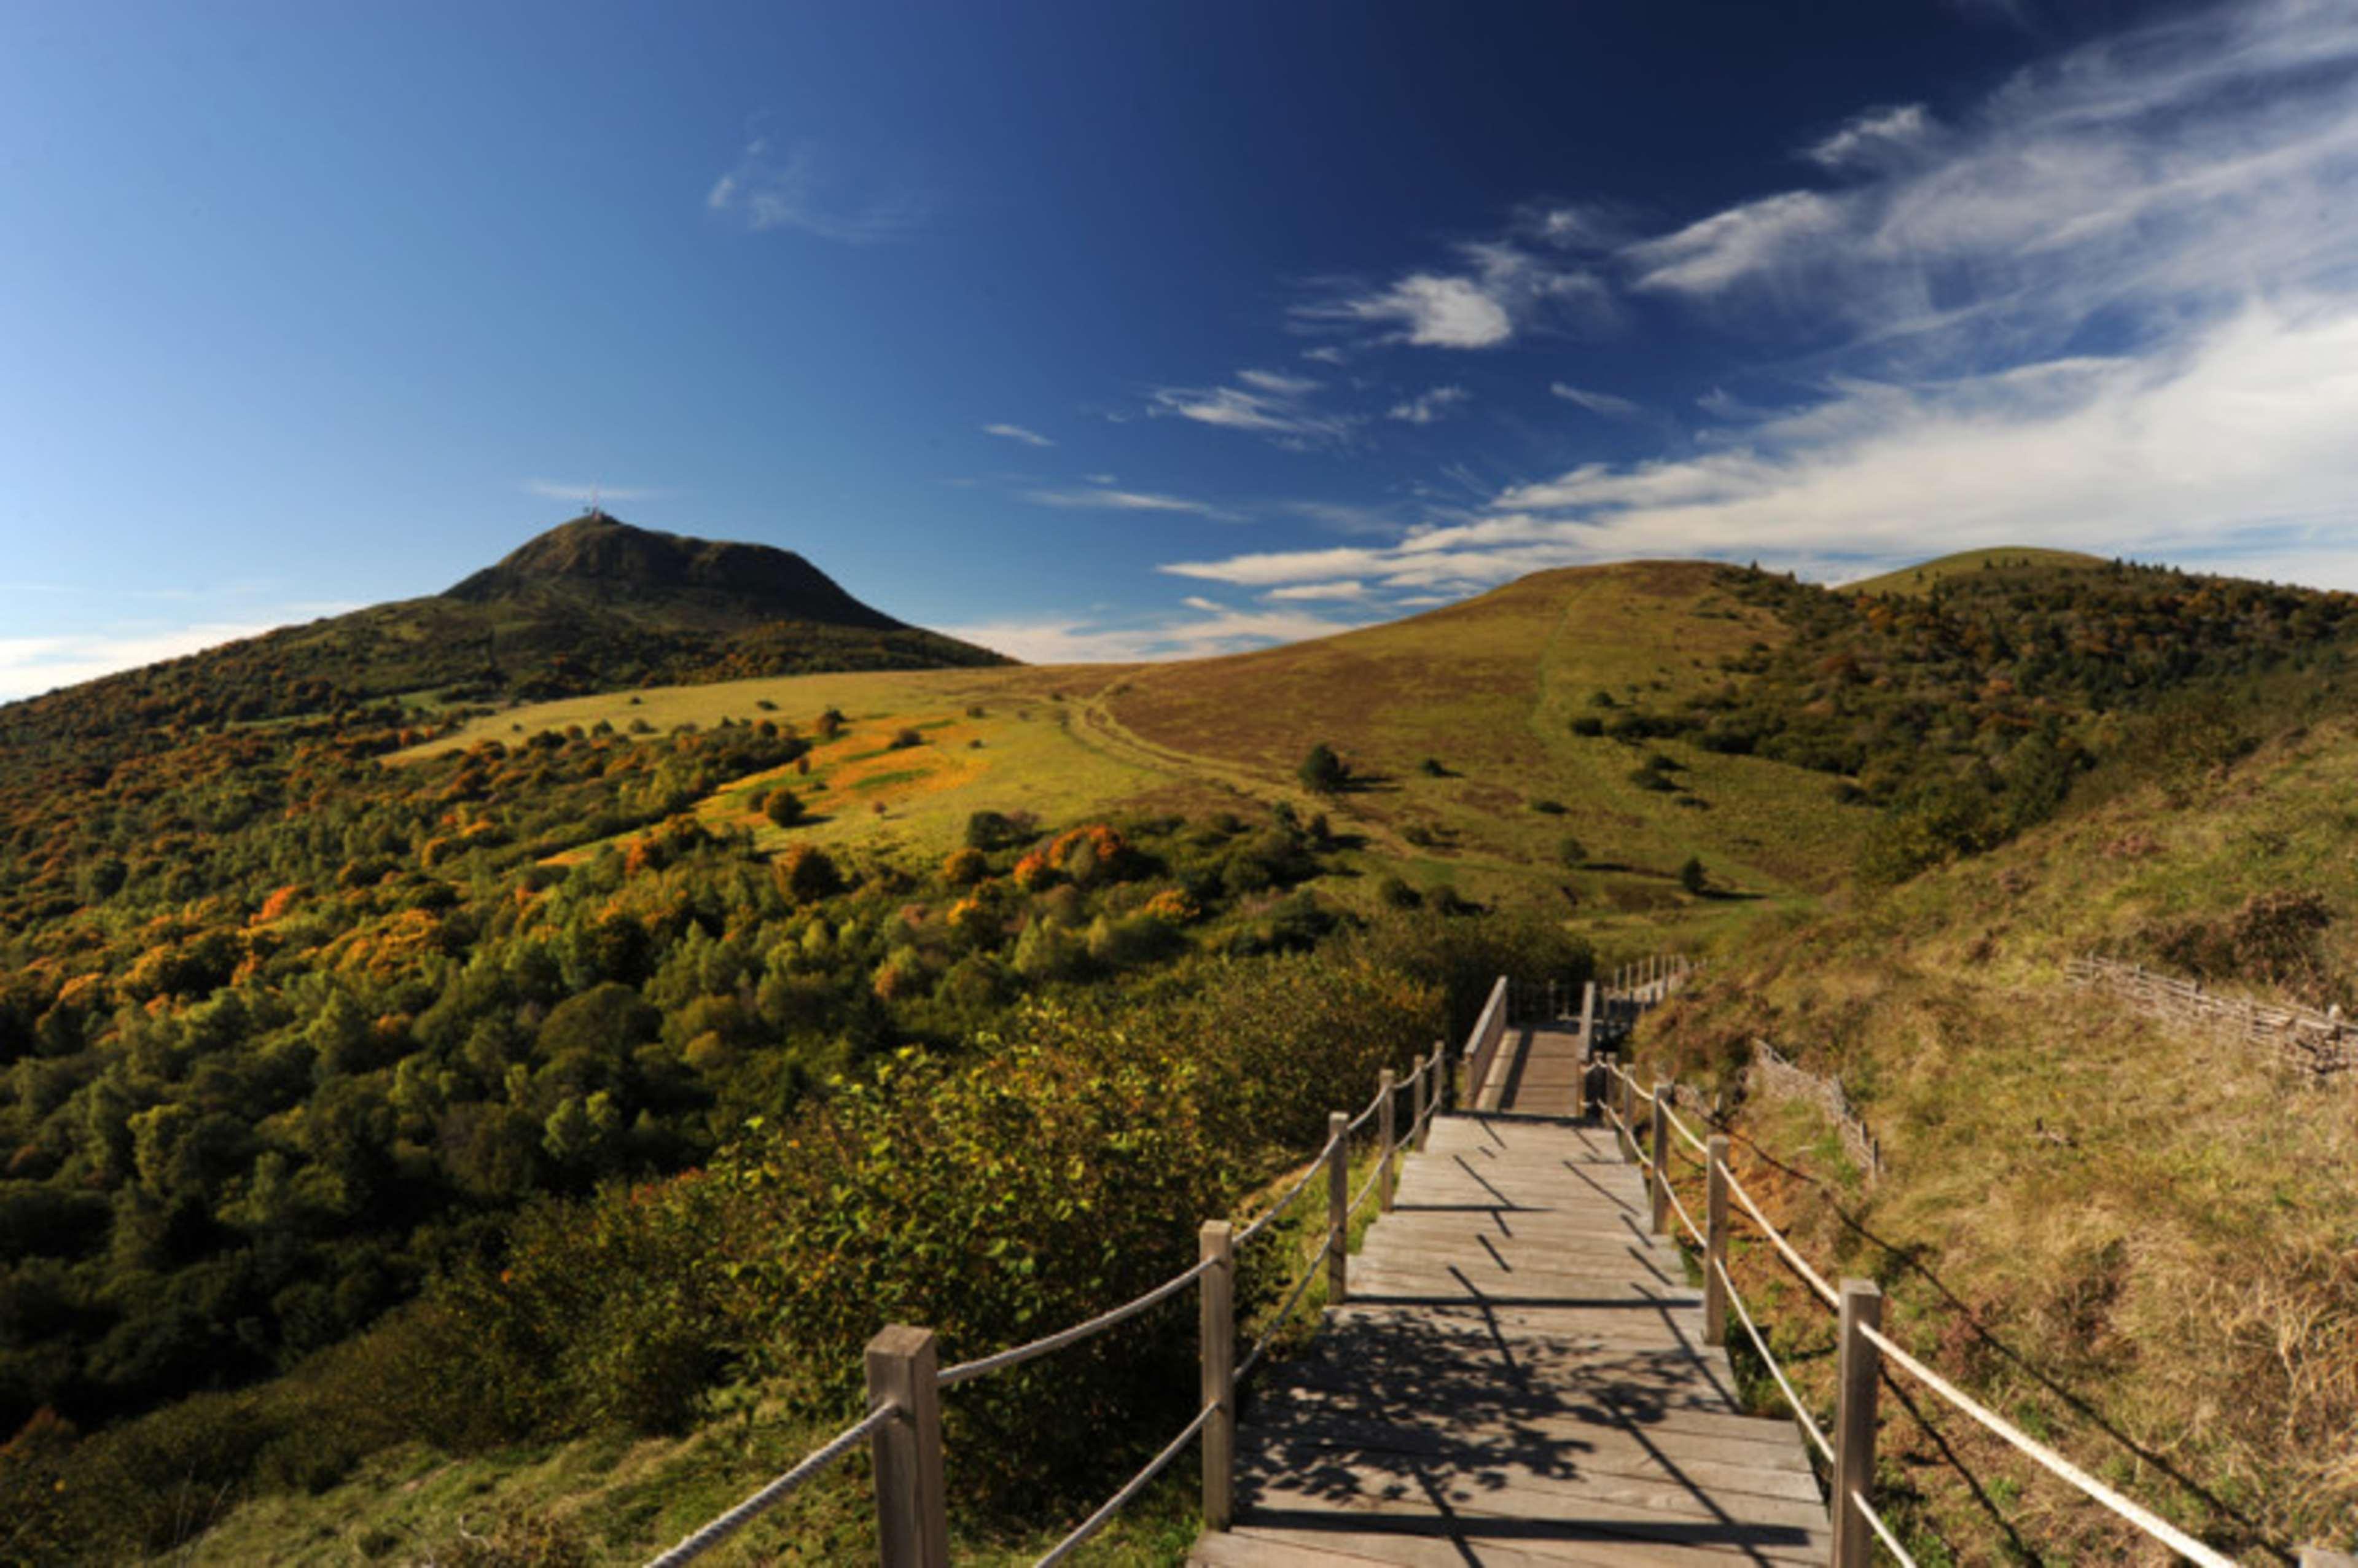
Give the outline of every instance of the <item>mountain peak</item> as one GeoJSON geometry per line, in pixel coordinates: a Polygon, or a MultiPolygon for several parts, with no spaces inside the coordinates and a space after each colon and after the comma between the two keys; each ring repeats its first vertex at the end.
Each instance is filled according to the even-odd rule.
{"type": "Polygon", "coordinates": [[[657,608],[715,626],[741,626],[787,619],[877,630],[899,630],[903,623],[859,601],[799,554],[768,546],[712,541],[642,528],[594,509],[533,537],[496,563],[453,586],[442,597],[475,604],[513,600],[573,600],[621,611],[657,608]]]}

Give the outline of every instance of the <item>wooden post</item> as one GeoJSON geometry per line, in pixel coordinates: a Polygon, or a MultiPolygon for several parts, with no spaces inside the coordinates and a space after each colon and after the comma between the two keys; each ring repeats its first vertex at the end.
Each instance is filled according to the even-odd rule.
{"type": "Polygon", "coordinates": [[[1378,1185],[1379,1213],[1390,1213],[1393,1206],[1397,1158],[1395,1116],[1396,1083],[1394,1071],[1386,1069],[1379,1073],[1378,1121],[1379,1144],[1378,1185]]]}
{"type": "Polygon", "coordinates": [[[1859,1330],[1881,1327],[1882,1292],[1872,1281],[1845,1278],[1840,1291],[1838,1389],[1833,1508],[1833,1526],[1832,1563],[1834,1568],[1867,1568],[1875,1536],[1852,1499],[1855,1495],[1872,1500],[1880,1354],[1859,1330]]]}
{"type": "Polygon", "coordinates": [[[1670,1081],[1657,1077],[1654,1085],[1650,1134],[1652,1228],[1658,1234],[1667,1233],[1671,1229],[1668,1177],[1668,1104],[1671,1089],[1670,1081]]]}
{"type": "Polygon", "coordinates": [[[1412,1150],[1421,1152],[1423,1146],[1431,1089],[1431,1074],[1426,1064],[1421,1063],[1413,1082],[1412,1108],[1413,1119],[1411,1130],[1410,1146],[1412,1150]]]}
{"type": "Polygon", "coordinates": [[[1328,1212],[1327,1293],[1329,1305],[1340,1305],[1347,1299],[1347,1252],[1348,1213],[1348,1114],[1338,1111],[1330,1113],[1329,1132],[1332,1146],[1328,1158],[1328,1212]]]}
{"type": "Polygon", "coordinates": [[[931,1330],[896,1325],[882,1329],[868,1345],[864,1356],[871,1408],[890,1401],[902,1412],[875,1432],[871,1442],[882,1568],[947,1568],[948,1555],[936,1342],[931,1330]]]}
{"type": "Polygon", "coordinates": [[[1206,1530],[1226,1531],[1231,1524],[1236,1417],[1233,1368],[1235,1339],[1233,1228],[1228,1221],[1206,1221],[1199,1233],[1199,1259],[1213,1265],[1200,1279],[1199,1336],[1201,1365],[1201,1406],[1215,1410],[1202,1432],[1202,1520],[1206,1530]]]}
{"type": "Polygon", "coordinates": [[[1724,1271],[1726,1264],[1728,1232],[1728,1196],[1725,1163],[1730,1145],[1725,1134],[1712,1134],[1707,1141],[1705,1298],[1705,1335],[1707,1345],[1723,1346],[1726,1343],[1727,1300],[1724,1271]]]}
{"type": "Polygon", "coordinates": [[[1444,1095],[1444,1067],[1445,1047],[1442,1042],[1436,1042],[1429,1061],[1427,1076],[1428,1092],[1432,1098],[1433,1116],[1426,1119],[1416,1135],[1415,1147],[1420,1153],[1424,1150],[1430,1138],[1432,1119],[1439,1114],[1439,1106],[1444,1095]]]}
{"type": "Polygon", "coordinates": [[[1592,979],[1584,983],[1579,1029],[1582,1041],[1582,1064],[1575,1110],[1584,1119],[1591,1115],[1595,1108],[1592,1098],[1590,1073],[1596,1059],[1595,1045],[1595,1007],[1597,989],[1595,982],[1592,979]]]}
{"type": "Polygon", "coordinates": [[[1636,1162],[1639,1152],[1634,1122],[1635,1089],[1634,1074],[1627,1071],[1628,1064],[1622,1064],[1626,1071],[1618,1077],[1621,1085],[1618,1136],[1623,1147],[1625,1162],[1636,1162]]]}

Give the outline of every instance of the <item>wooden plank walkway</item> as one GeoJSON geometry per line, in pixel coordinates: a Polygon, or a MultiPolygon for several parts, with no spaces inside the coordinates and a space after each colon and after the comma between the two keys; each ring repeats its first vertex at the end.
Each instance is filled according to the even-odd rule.
{"type": "MultiPolygon", "coordinates": [[[[1827,1560],[1829,1519],[1799,1433],[1790,1422],[1743,1414],[1725,1353],[1704,1344],[1702,1300],[1670,1240],[1650,1236],[1643,1181],[1598,1124],[1478,1113],[1436,1119],[1427,1152],[1404,1162],[1395,1211],[1379,1218],[1349,1262],[1349,1304],[1331,1309],[1307,1355],[1273,1369],[1246,1406],[1238,1437],[1238,1516],[1232,1530],[1202,1535],[1190,1560],[1202,1568],[1341,1568],[1378,1563],[1423,1568],[1563,1568],[1566,1564],[1795,1563],[1827,1560]]],[[[1502,1098],[1519,1108],[1571,1091],[1551,1041],[1502,1098]]]]}
{"type": "Polygon", "coordinates": [[[1567,1118],[1576,1113],[1578,1079],[1586,1064],[1585,1046],[1575,1022],[1564,1021],[1545,1026],[1510,1029],[1487,1082],[1476,1098],[1477,1109],[1567,1118]]]}

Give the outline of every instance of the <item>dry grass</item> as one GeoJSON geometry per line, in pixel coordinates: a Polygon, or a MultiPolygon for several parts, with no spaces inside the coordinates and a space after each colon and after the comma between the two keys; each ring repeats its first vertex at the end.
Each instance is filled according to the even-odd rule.
{"type": "MultiPolygon", "coordinates": [[[[1764,1108],[1748,1129],[1767,1147],[1834,1180],[1824,1193],[1786,1195],[1807,1250],[1885,1283],[1901,1339],[1997,1409],[2151,1506],[2244,1553],[2353,1535],[2358,1494],[2358,1084],[2313,1088],[2263,1054],[2168,1033],[2108,1000],[2065,987],[2061,960],[2092,946],[2137,944],[2178,922],[2227,919],[2255,892],[2290,886],[2319,893],[2339,916],[2320,940],[2324,968],[2347,974],[2358,895],[2343,785],[2358,758],[2358,737],[2332,725],[2277,745],[2187,795],[2138,790],[2050,825],[2011,849],[1823,919],[1757,935],[1650,1031],[1649,1048],[1699,1076],[1757,1032],[1818,1070],[1840,1074],[1883,1144],[1890,1173],[1871,1190],[1840,1170],[1838,1151],[1804,1108],[1764,1108]]],[[[1887,1422],[1887,1473],[1920,1544],[1950,1561],[2016,1561],[2027,1551],[2105,1561],[2167,1560],[2099,1509],[1924,1397],[1938,1438],[1900,1412],[1887,1422]]],[[[1806,1361],[1806,1374],[1823,1392],[1829,1369],[1806,1361]]]]}

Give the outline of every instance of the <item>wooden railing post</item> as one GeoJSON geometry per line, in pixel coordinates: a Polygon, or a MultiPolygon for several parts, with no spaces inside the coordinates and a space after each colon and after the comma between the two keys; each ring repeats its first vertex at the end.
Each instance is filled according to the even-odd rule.
{"type": "Polygon", "coordinates": [[[1650,1133],[1652,1227],[1658,1235],[1670,1230],[1670,1213],[1667,1155],[1670,1081],[1658,1077],[1654,1084],[1650,1133]]]}
{"type": "Polygon", "coordinates": [[[1393,1207],[1397,1157],[1395,1116],[1396,1079],[1393,1070],[1384,1069],[1379,1076],[1379,1174],[1378,1178],[1379,1213],[1390,1213],[1393,1207]]]}
{"type": "Polygon", "coordinates": [[[1635,1090],[1634,1073],[1628,1071],[1624,1063],[1625,1071],[1617,1076],[1620,1087],[1619,1126],[1617,1131],[1618,1140],[1622,1145],[1625,1162],[1635,1162],[1639,1155],[1634,1121],[1635,1090]]]}
{"type": "Polygon", "coordinates": [[[1348,1213],[1348,1114],[1338,1111],[1330,1113],[1329,1129],[1331,1146],[1328,1157],[1328,1216],[1327,1293],[1329,1304],[1339,1305],[1347,1300],[1347,1253],[1348,1213]]]}
{"type": "Polygon", "coordinates": [[[936,1343],[933,1331],[897,1324],[881,1330],[865,1348],[868,1393],[871,1408],[889,1401],[902,1413],[875,1431],[871,1444],[880,1559],[883,1568],[947,1568],[948,1552],[936,1343]]]}
{"type": "Polygon", "coordinates": [[[1445,1098],[1444,1071],[1445,1044],[1437,1041],[1428,1062],[1424,1080],[1427,1087],[1429,1115],[1422,1120],[1413,1145],[1420,1153],[1425,1149],[1430,1137],[1432,1119],[1439,1114],[1439,1103],[1445,1098]]]}
{"type": "Polygon", "coordinates": [[[1202,1433],[1202,1520],[1206,1530],[1226,1531],[1231,1524],[1236,1418],[1234,1390],[1234,1268],[1233,1228],[1228,1221],[1206,1221],[1199,1234],[1199,1260],[1212,1265],[1200,1280],[1199,1340],[1201,1363],[1201,1407],[1214,1410],[1202,1433]]]}
{"type": "Polygon", "coordinates": [[[1873,1281],[1845,1278],[1840,1289],[1838,1388],[1833,1507],[1833,1523],[1832,1563],[1834,1568],[1867,1568],[1875,1536],[1852,1498],[1872,1498],[1880,1353],[1859,1329],[1881,1327],[1882,1293],[1873,1281]]]}
{"type": "Polygon", "coordinates": [[[1421,1151],[1423,1146],[1431,1087],[1431,1075],[1425,1064],[1421,1063],[1413,1080],[1412,1118],[1409,1144],[1412,1151],[1421,1151]]]}
{"type": "Polygon", "coordinates": [[[1716,1346],[1726,1344],[1726,1286],[1724,1276],[1726,1264],[1728,1232],[1728,1199],[1726,1162],[1730,1145],[1725,1134],[1712,1134],[1707,1141],[1705,1297],[1705,1343],[1716,1346]]]}
{"type": "Polygon", "coordinates": [[[1595,1108],[1592,1099],[1590,1071],[1596,1058],[1595,1028],[1597,986],[1592,979],[1584,984],[1579,1028],[1583,1045],[1576,1113],[1584,1119],[1591,1115],[1595,1108]]]}

